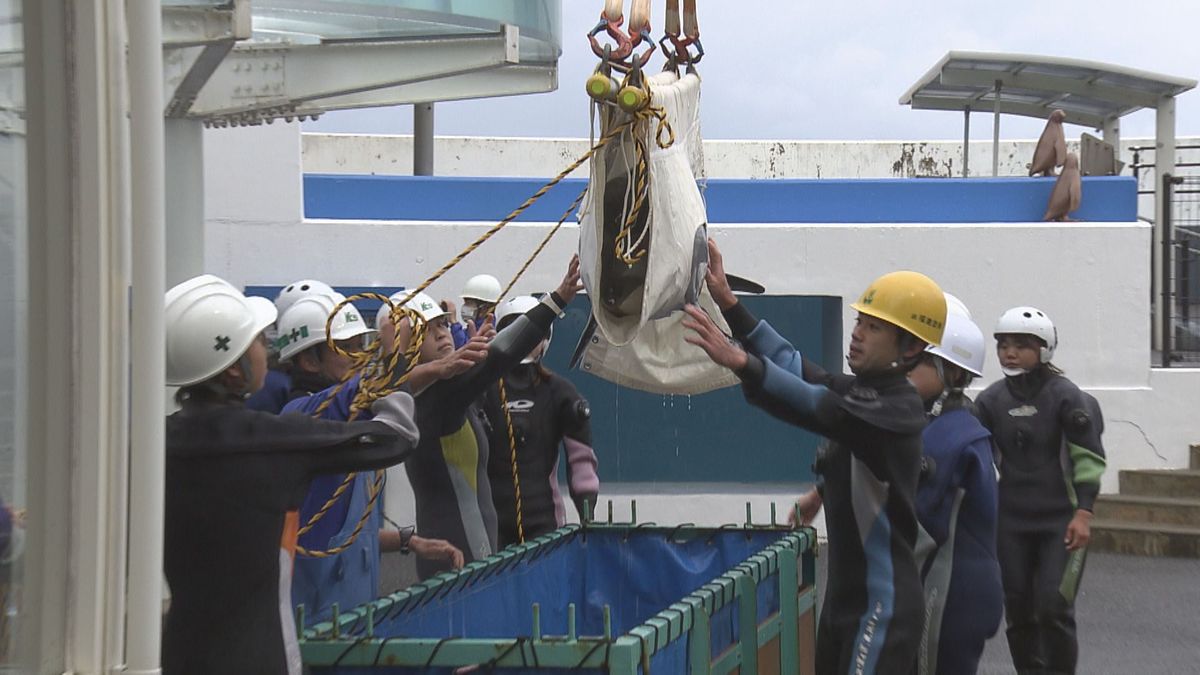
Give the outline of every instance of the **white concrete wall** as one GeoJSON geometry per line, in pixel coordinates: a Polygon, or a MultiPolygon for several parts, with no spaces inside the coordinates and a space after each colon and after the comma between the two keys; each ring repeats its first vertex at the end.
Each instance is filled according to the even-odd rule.
{"type": "MultiPolygon", "coordinates": [[[[730,225],[713,228],[733,271],[743,271],[765,284],[772,293],[831,294],[853,299],[876,274],[902,267],[924,270],[969,304],[985,330],[1002,309],[1017,303],[1037,304],[1059,324],[1062,343],[1057,361],[1077,383],[1097,396],[1105,409],[1110,469],[1104,477],[1104,491],[1117,490],[1117,468],[1186,466],[1187,445],[1200,440],[1194,407],[1200,399],[1200,370],[1154,370],[1150,362],[1148,225],[1137,223],[909,225],[864,224],[730,225]]],[[[207,131],[207,269],[237,284],[282,284],[305,276],[335,284],[410,284],[423,280],[492,223],[302,221],[300,214],[301,140],[294,124],[250,129],[207,131]]],[[[711,174],[751,176],[814,175],[817,164],[836,175],[888,176],[901,144],[782,143],[783,150],[770,150],[770,143],[711,143],[708,160],[711,174]]],[[[441,139],[437,173],[548,175],[574,155],[582,142],[441,139]],[[445,149],[459,143],[458,155],[445,149]]],[[[401,157],[404,138],[339,140],[305,136],[304,171],[405,173],[410,161],[401,157]]],[[[454,297],[468,276],[483,270],[502,276],[514,272],[546,231],[546,223],[512,225],[431,288],[436,297],[454,297]]],[[[517,292],[549,289],[559,281],[566,258],[576,249],[577,229],[567,225],[516,288],[517,292]]],[[[717,523],[740,519],[744,499],[765,500],[751,489],[744,494],[732,495],[719,508],[690,510],[686,520],[717,523]]],[[[665,522],[681,500],[654,494],[653,486],[639,493],[640,516],[665,522]]],[[[912,143],[914,167],[932,155],[912,143]]],[[[989,360],[985,383],[999,376],[994,360],[989,360]]],[[[694,507],[713,500],[683,500],[694,507]]],[[[849,331],[851,313],[843,315],[849,331]]]]}
{"type": "MultiPolygon", "coordinates": [[[[1051,227],[1041,224],[965,224],[931,225],[856,224],[742,225],[714,226],[711,230],[724,250],[729,270],[746,272],[776,294],[830,294],[852,299],[878,274],[901,267],[925,271],[966,302],[986,331],[1004,309],[1015,304],[1034,304],[1045,310],[1059,325],[1061,347],[1055,360],[1081,386],[1098,394],[1109,416],[1141,424],[1164,458],[1157,457],[1134,427],[1111,424],[1106,439],[1119,463],[1128,466],[1183,466],[1187,443],[1200,441],[1200,428],[1188,429],[1188,415],[1170,416],[1179,399],[1200,401],[1200,371],[1189,376],[1172,372],[1152,380],[1148,310],[1148,259],[1128,252],[1148,250],[1150,229],[1147,224],[1072,223],[1051,227]]],[[[370,221],[315,221],[301,223],[209,223],[209,240],[232,243],[210,259],[210,270],[237,284],[285,283],[300,277],[317,277],[334,284],[411,284],[428,277],[491,224],[370,221]]],[[[551,224],[518,224],[507,229],[431,288],[435,297],[454,297],[467,277],[484,269],[501,277],[514,273],[551,224]]],[[[557,285],[566,261],[577,245],[577,227],[566,226],[516,287],[518,292],[545,290],[557,285]]],[[[994,362],[989,362],[985,382],[1000,376],[994,362]]],[[[1104,487],[1115,490],[1116,472],[1109,472],[1104,487]]],[[[848,334],[854,314],[846,307],[844,331],[848,334]]]]}
{"type": "MultiPolygon", "coordinates": [[[[704,141],[708,176],[720,178],[879,178],[927,176],[961,176],[961,143],[949,142],[821,141],[709,141],[704,141]]],[[[589,139],[561,139],[438,137],[435,143],[435,171],[438,175],[489,176],[552,176],[588,149],[589,139]]],[[[306,172],[407,175],[412,173],[412,137],[307,133],[302,135],[304,164],[306,172]]],[[[1007,141],[1001,143],[1001,175],[1024,173],[1032,153],[1034,141],[1007,141]]],[[[971,175],[991,175],[991,142],[972,142],[971,175]]],[[[575,174],[586,178],[586,165],[575,174]]]]}
{"type": "MultiPolygon", "coordinates": [[[[720,178],[884,178],[961,176],[961,141],[797,141],[708,140],[704,142],[708,176],[720,178]]],[[[440,137],[435,140],[435,172],[441,176],[551,176],[587,150],[589,139],[440,137]]],[[[412,171],[412,136],[304,133],[302,147],[304,168],[309,173],[410,175],[412,171]]],[[[1001,140],[999,175],[1026,175],[1037,139],[1001,140]]],[[[991,141],[971,141],[970,176],[991,176],[991,141]]],[[[1153,139],[1129,138],[1122,141],[1122,160],[1132,162],[1131,147],[1153,145],[1153,139]]],[[[1177,145],[1194,145],[1200,142],[1198,138],[1179,138],[1177,145]]],[[[1078,153],[1078,139],[1068,139],[1069,150],[1078,153]]],[[[1196,155],[1182,150],[1178,152],[1180,162],[1196,155]]],[[[1152,153],[1143,156],[1143,161],[1154,158],[1152,153]]],[[[576,175],[587,176],[584,168],[576,175]]]]}
{"type": "MultiPolygon", "coordinates": [[[[713,178],[874,178],[961,177],[962,143],[951,141],[779,141],[705,140],[706,173],[713,178]]],[[[492,176],[551,177],[588,149],[588,139],[561,139],[438,137],[435,142],[435,174],[449,176],[492,176]]],[[[412,136],[304,133],[302,142],[303,168],[308,173],[410,175],[412,171],[412,136]]],[[[1000,176],[1026,175],[1037,139],[1001,141],[1000,176]]],[[[971,141],[970,176],[991,176],[991,141],[971,141]]],[[[1122,160],[1132,163],[1131,147],[1153,145],[1153,139],[1131,138],[1122,141],[1122,160]]],[[[1139,198],[1139,215],[1153,219],[1153,194],[1139,198]]],[[[1139,190],[1154,190],[1154,171],[1145,169],[1139,175],[1139,190]]],[[[1178,150],[1178,162],[1200,162],[1200,151],[1178,150]]],[[[1200,145],[1200,138],[1179,138],[1176,145],[1200,145]]],[[[587,177],[587,164],[574,171],[573,177],[587,177]]],[[[1068,140],[1069,151],[1079,153],[1078,140],[1068,140]]],[[[1153,152],[1141,154],[1142,163],[1153,160],[1153,152]]],[[[1194,173],[1190,168],[1179,172],[1194,173]]]]}

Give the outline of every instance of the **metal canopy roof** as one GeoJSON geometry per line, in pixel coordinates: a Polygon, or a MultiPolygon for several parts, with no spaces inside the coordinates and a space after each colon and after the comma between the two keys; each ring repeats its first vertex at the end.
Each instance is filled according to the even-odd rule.
{"type": "Polygon", "coordinates": [[[1196,87],[1197,80],[1164,75],[1093,61],[1036,55],[962,51],[950,51],[906,92],[899,102],[917,109],[994,111],[1046,119],[1053,109],[1061,109],[1066,115],[1066,122],[1097,128],[1112,120],[1144,108],[1156,108],[1163,97],[1172,97],[1196,87]]]}
{"type": "Polygon", "coordinates": [[[557,62],[561,52],[561,1],[481,0],[470,2],[429,2],[425,0],[163,0],[165,110],[167,117],[199,119],[216,126],[257,124],[279,118],[302,119],[332,110],[546,92],[557,88],[557,62]]]}

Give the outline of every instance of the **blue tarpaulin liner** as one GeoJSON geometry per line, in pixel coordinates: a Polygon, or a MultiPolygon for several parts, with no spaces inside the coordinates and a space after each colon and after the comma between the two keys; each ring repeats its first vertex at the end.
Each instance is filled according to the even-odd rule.
{"type": "MultiPolygon", "coordinates": [[[[566,635],[568,603],[575,603],[578,636],[598,636],[604,633],[604,607],[609,606],[613,637],[624,634],[788,534],[779,530],[690,530],[672,535],[664,530],[640,529],[624,531],[580,529],[544,546],[532,549],[527,556],[444,593],[431,593],[436,599],[417,599],[411,605],[376,603],[374,638],[476,638],[506,640],[533,635],[533,603],[539,603],[542,635],[566,635]]],[[[712,654],[715,658],[738,640],[737,602],[729,602],[711,616],[712,654]]],[[[660,673],[686,672],[688,665],[688,642],[686,638],[656,647],[649,670],[660,673]]],[[[387,667],[313,667],[313,673],[452,673],[453,668],[426,669],[387,667]]],[[[778,583],[758,584],[757,624],[780,609],[778,583]]],[[[536,654],[525,648],[529,668],[495,668],[496,673],[537,673],[536,654]]],[[[365,633],[365,619],[343,629],[342,638],[351,640],[365,633]]]]}

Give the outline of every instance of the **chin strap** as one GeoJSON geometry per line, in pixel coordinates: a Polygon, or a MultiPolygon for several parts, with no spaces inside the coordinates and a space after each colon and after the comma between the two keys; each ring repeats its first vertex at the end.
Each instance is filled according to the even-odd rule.
{"type": "Polygon", "coordinates": [[[946,401],[953,395],[962,395],[965,388],[952,386],[948,384],[946,379],[943,361],[939,358],[934,358],[933,361],[939,380],[943,386],[942,392],[931,406],[929,413],[931,417],[937,417],[943,412],[946,401]]]}
{"type": "Polygon", "coordinates": [[[1029,374],[1032,370],[1030,369],[1002,367],[1003,374],[1007,377],[1017,377],[1029,374]]]}

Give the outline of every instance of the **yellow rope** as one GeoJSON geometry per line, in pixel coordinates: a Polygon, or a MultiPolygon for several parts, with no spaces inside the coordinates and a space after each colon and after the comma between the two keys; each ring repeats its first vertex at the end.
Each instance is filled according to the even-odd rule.
{"type": "Polygon", "coordinates": [[[587,188],[577,196],[573,202],[562,215],[554,227],[552,228],[532,254],[505,287],[499,297],[503,298],[507,297],[512,288],[543,250],[576,208],[581,204],[583,199],[587,193],[587,188]]]}
{"type": "Polygon", "coordinates": [[[343,543],[327,550],[310,550],[296,544],[296,552],[301,555],[316,558],[323,558],[335,556],[348,549],[354,542],[365,526],[371,515],[379,495],[382,491],[384,479],[384,471],[377,471],[374,481],[368,491],[369,499],[363,513],[360,517],[355,528],[343,543]]]}
{"type": "MultiPolygon", "coordinates": [[[[312,414],[317,417],[331,406],[335,396],[347,386],[354,376],[361,375],[359,386],[350,408],[350,420],[354,419],[373,402],[399,390],[400,386],[407,381],[417,360],[427,327],[421,314],[403,306],[417,294],[425,290],[507,225],[518,218],[542,197],[610,142],[648,116],[636,113],[631,119],[610,129],[587,151],[510,213],[507,217],[485,232],[433,275],[411,291],[399,303],[376,293],[362,293],[351,296],[337,304],[326,323],[327,346],[333,351],[353,361],[345,379],[336,386],[312,414]],[[360,299],[372,299],[388,305],[394,325],[398,325],[403,318],[410,318],[413,326],[411,345],[403,352],[394,345],[390,354],[383,354],[382,344],[378,344],[372,349],[357,351],[344,350],[333,341],[331,328],[334,317],[348,304],[360,299]],[[398,378],[392,378],[401,357],[406,358],[405,372],[398,378]]],[[[342,552],[353,543],[367,521],[378,495],[374,486],[381,486],[384,473],[377,470],[370,501],[356,528],[344,543],[327,551],[313,551],[297,546],[297,552],[310,557],[327,557],[342,552]]],[[[331,497],[309,520],[299,532],[305,534],[326,514],[348,489],[355,474],[349,474],[331,497]]],[[[526,270],[582,198],[581,195],[518,273],[517,278],[526,270]]],[[[675,135],[663,115],[649,114],[659,119],[658,137],[662,137],[664,126],[672,141],[675,135]]]]}
{"type": "Polygon", "coordinates": [[[336,489],[331,496],[326,502],[308,521],[298,532],[297,537],[302,536],[311,530],[337,502],[341,496],[351,485],[356,474],[354,473],[348,473],[343,481],[336,489]]]}
{"type": "Polygon", "coordinates": [[[498,385],[501,406],[505,418],[511,452],[511,468],[514,491],[516,511],[516,520],[518,536],[518,543],[525,543],[523,524],[523,506],[519,475],[517,449],[515,439],[515,434],[510,411],[508,405],[507,395],[504,380],[500,378],[498,385]]]}
{"type": "MultiPolygon", "coordinates": [[[[377,299],[389,305],[394,316],[409,318],[414,321],[414,335],[411,347],[402,353],[394,343],[391,354],[384,356],[382,343],[377,343],[374,349],[360,352],[345,352],[329,338],[326,343],[337,352],[351,358],[354,363],[347,378],[340,382],[312,414],[317,417],[330,406],[338,393],[345,388],[354,374],[364,373],[356,397],[352,402],[350,420],[354,419],[375,400],[381,397],[379,393],[386,387],[380,387],[375,383],[388,378],[385,374],[393,372],[401,355],[409,358],[404,375],[395,382],[399,384],[407,380],[425,334],[425,325],[422,318],[416,312],[395,306],[389,298],[373,293],[364,293],[353,297],[377,299]],[[388,367],[375,368],[375,377],[367,376],[372,358],[377,353],[380,361],[387,361],[388,367]]],[[[349,488],[353,482],[355,474],[350,472],[329,498],[298,532],[298,537],[306,534],[323,518],[349,488]]],[[[327,323],[327,335],[331,335],[329,322],[352,299],[347,299],[336,306],[327,323]]],[[[317,551],[304,553],[313,557],[320,557],[317,551]]],[[[383,471],[376,471],[377,481],[383,476],[383,471]]],[[[350,539],[345,543],[346,547],[354,540],[350,539]]]]}
{"type": "MultiPolygon", "coordinates": [[[[621,261],[631,266],[644,258],[648,250],[648,243],[645,238],[651,223],[648,218],[641,231],[635,239],[633,229],[648,200],[649,188],[648,153],[644,137],[651,118],[658,122],[655,137],[656,144],[663,150],[675,143],[674,131],[668,121],[664,107],[650,104],[652,99],[648,84],[642,77],[640,86],[645,93],[646,104],[640,109],[632,113],[630,128],[636,156],[634,172],[635,198],[627,213],[622,227],[614,236],[614,254],[621,261]]],[[[622,86],[628,86],[633,78],[633,73],[626,76],[622,86]]],[[[625,124],[616,128],[624,128],[625,124]]]]}

